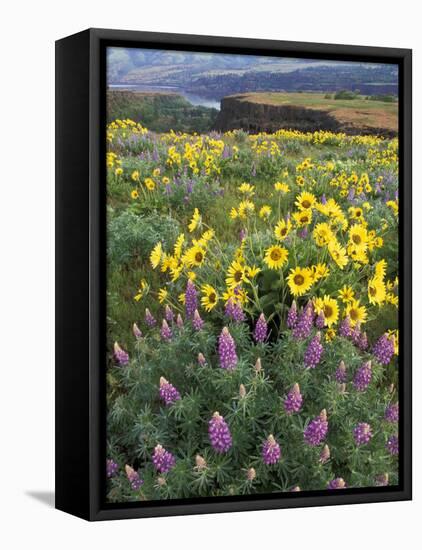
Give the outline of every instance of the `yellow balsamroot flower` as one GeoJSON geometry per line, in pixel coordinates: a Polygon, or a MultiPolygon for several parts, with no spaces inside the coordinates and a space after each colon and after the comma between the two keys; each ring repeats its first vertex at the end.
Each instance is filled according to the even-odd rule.
{"type": "Polygon", "coordinates": [[[396,217],[398,216],[399,211],[398,200],[394,201],[390,201],[392,200],[388,201],[387,200],[386,204],[393,212],[396,217]]]}
{"type": "Polygon", "coordinates": [[[169,270],[176,269],[178,266],[178,259],[171,255],[166,253],[164,253],[161,262],[161,271],[164,273],[168,271],[169,270]]]}
{"type": "Polygon", "coordinates": [[[349,239],[352,246],[361,251],[367,250],[368,245],[368,234],[366,229],[360,224],[354,224],[349,231],[349,239]]]}
{"type": "Polygon", "coordinates": [[[379,278],[384,279],[385,275],[386,275],[387,263],[385,259],[382,259],[376,263],[375,266],[375,277],[379,278]]]}
{"type": "Polygon", "coordinates": [[[209,312],[217,305],[219,298],[216,290],[210,285],[206,284],[202,286],[201,291],[204,295],[201,299],[201,303],[205,310],[209,312]]]}
{"type": "Polygon", "coordinates": [[[162,245],[160,241],[153,249],[150,255],[150,261],[153,268],[154,269],[156,269],[160,263],[163,254],[162,245]]]}
{"type": "Polygon", "coordinates": [[[393,293],[387,293],[386,296],[386,302],[396,307],[397,308],[399,304],[399,297],[393,293]]]}
{"type": "Polygon", "coordinates": [[[215,231],[212,229],[207,229],[203,234],[201,238],[202,241],[206,244],[211,240],[213,239],[215,235],[215,231]]]}
{"type": "Polygon", "coordinates": [[[139,177],[140,175],[138,170],[134,170],[131,175],[131,179],[134,181],[139,181],[139,177]]]}
{"type": "Polygon", "coordinates": [[[304,186],[305,180],[303,176],[299,175],[300,176],[296,176],[296,184],[299,186],[304,186]]]}
{"type": "Polygon", "coordinates": [[[352,288],[350,286],[344,285],[342,289],[340,289],[338,293],[343,303],[348,303],[353,301],[354,297],[354,292],[352,288]]]}
{"type": "Polygon", "coordinates": [[[155,183],[153,179],[151,178],[146,178],[144,181],[144,183],[148,190],[153,191],[155,188],[155,183]]]}
{"type": "Polygon", "coordinates": [[[241,219],[246,219],[247,215],[248,215],[254,212],[255,206],[253,202],[249,200],[245,200],[240,202],[238,209],[238,214],[241,219]]]}
{"type": "Polygon", "coordinates": [[[164,176],[162,179],[162,183],[166,185],[169,184],[170,180],[167,176],[164,176]]]}
{"type": "Polygon", "coordinates": [[[293,217],[297,225],[301,227],[309,225],[312,221],[312,211],[313,210],[309,209],[293,213],[293,217]]]}
{"type": "Polygon", "coordinates": [[[369,263],[369,260],[366,251],[362,248],[358,248],[354,246],[349,244],[347,251],[348,254],[353,261],[358,263],[357,268],[358,270],[360,267],[359,263],[365,265],[369,263]]]}
{"type": "Polygon", "coordinates": [[[137,293],[134,297],[135,302],[136,301],[140,301],[145,295],[149,289],[149,287],[145,279],[142,279],[137,293]]]}
{"type": "Polygon", "coordinates": [[[131,191],[131,198],[135,200],[139,198],[139,194],[137,190],[135,189],[131,191]]]}
{"type": "Polygon", "coordinates": [[[183,265],[179,265],[179,266],[170,269],[171,276],[171,281],[174,282],[179,279],[180,276],[183,270],[183,265]]]}
{"type": "Polygon", "coordinates": [[[393,330],[388,330],[387,332],[389,339],[393,340],[394,344],[394,354],[397,355],[399,354],[399,330],[397,329],[393,330]]]}
{"type": "Polygon", "coordinates": [[[229,216],[232,219],[236,219],[238,216],[239,215],[237,210],[233,207],[232,207],[230,211],[229,216]]]}
{"type": "Polygon", "coordinates": [[[325,340],[328,342],[332,341],[336,336],[336,330],[332,328],[330,328],[326,330],[325,335],[325,340]]]}
{"type": "Polygon", "coordinates": [[[160,168],[155,168],[153,171],[153,175],[154,177],[158,177],[160,174],[161,173],[160,168]]]}
{"type": "Polygon", "coordinates": [[[334,324],[338,321],[339,313],[339,309],[338,305],[337,300],[327,295],[323,295],[325,297],[314,300],[314,307],[317,313],[322,313],[324,316],[325,325],[330,328],[334,324]]]}
{"type": "Polygon", "coordinates": [[[381,305],[385,301],[386,295],[386,289],[383,279],[376,276],[368,281],[368,296],[369,302],[373,305],[381,305]]]}
{"type": "Polygon", "coordinates": [[[254,194],[254,186],[248,183],[243,182],[238,188],[239,191],[243,194],[248,194],[249,196],[253,196],[254,194]]]}
{"type": "Polygon", "coordinates": [[[314,281],[315,282],[321,279],[322,278],[326,278],[328,277],[330,272],[329,269],[325,263],[318,263],[317,265],[311,266],[311,269],[314,281]]]}
{"type": "Polygon", "coordinates": [[[275,237],[279,240],[283,240],[287,237],[291,230],[292,229],[292,225],[290,220],[287,220],[287,221],[283,219],[278,222],[274,230],[275,237]]]}
{"type": "Polygon", "coordinates": [[[195,280],[197,276],[195,272],[193,271],[188,271],[187,274],[189,280],[193,281],[195,280]]]}
{"type": "Polygon", "coordinates": [[[115,171],[115,175],[117,176],[121,176],[123,174],[123,170],[120,166],[119,168],[116,168],[115,171]]]}
{"type": "Polygon", "coordinates": [[[188,226],[189,232],[192,232],[200,225],[201,221],[201,216],[197,207],[196,209],[195,207],[193,215],[190,222],[188,226]]]}
{"type": "Polygon", "coordinates": [[[331,240],[328,245],[328,250],[332,258],[340,269],[342,269],[347,265],[349,260],[347,256],[346,251],[336,240],[331,240]]]}
{"type": "Polygon", "coordinates": [[[274,185],[274,189],[279,192],[284,193],[288,193],[290,190],[289,184],[281,182],[276,182],[274,185]]]}
{"type": "Polygon", "coordinates": [[[330,241],[334,239],[334,235],[331,228],[328,223],[320,223],[315,226],[313,233],[313,237],[317,245],[321,247],[328,245],[330,241]]]}
{"type": "Polygon", "coordinates": [[[235,260],[228,268],[226,280],[225,280],[227,287],[231,289],[236,287],[243,282],[249,282],[245,272],[245,268],[240,262],[235,260]]]}
{"type": "Polygon", "coordinates": [[[178,301],[183,305],[185,304],[185,300],[186,298],[185,293],[181,293],[178,297],[178,301]]]}
{"type": "Polygon", "coordinates": [[[204,263],[206,253],[205,249],[198,245],[195,245],[185,252],[184,259],[184,263],[189,267],[199,267],[204,263]]]}
{"type": "Polygon", "coordinates": [[[291,292],[295,297],[300,296],[304,294],[311,288],[312,284],[312,278],[311,269],[307,268],[296,267],[296,268],[290,270],[290,274],[288,275],[287,280],[291,292]]]}
{"type": "Polygon", "coordinates": [[[363,212],[362,208],[358,207],[350,207],[348,210],[350,219],[361,220],[363,219],[363,212]]]}
{"type": "Polygon", "coordinates": [[[267,265],[271,269],[277,269],[282,267],[286,263],[288,256],[288,251],[286,248],[278,246],[279,245],[275,245],[270,247],[265,251],[265,255],[263,260],[267,265]]]}
{"type": "Polygon", "coordinates": [[[166,289],[162,288],[158,290],[158,299],[160,303],[161,304],[165,302],[168,296],[168,292],[166,289]]]}
{"type": "Polygon", "coordinates": [[[245,266],[245,274],[248,279],[252,279],[261,272],[261,269],[258,267],[254,265],[255,266],[245,266]]]}
{"type": "Polygon", "coordinates": [[[266,205],[262,206],[259,212],[259,217],[263,219],[268,219],[270,215],[272,210],[270,206],[266,205]]]}
{"type": "Polygon", "coordinates": [[[360,304],[360,300],[353,299],[347,306],[345,310],[345,315],[350,317],[351,326],[355,326],[357,323],[362,324],[367,321],[367,311],[365,306],[360,304]]]}
{"type": "Polygon", "coordinates": [[[174,254],[175,258],[179,259],[181,257],[183,245],[185,240],[185,237],[183,233],[181,234],[180,234],[176,240],[174,247],[174,254]]]}
{"type": "Polygon", "coordinates": [[[316,202],[316,196],[311,193],[305,191],[296,197],[295,205],[298,207],[299,210],[305,210],[312,209],[316,202]]]}

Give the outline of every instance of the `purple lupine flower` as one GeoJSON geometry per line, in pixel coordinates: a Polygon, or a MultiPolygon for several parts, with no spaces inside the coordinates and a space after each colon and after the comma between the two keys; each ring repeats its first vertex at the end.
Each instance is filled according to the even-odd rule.
{"type": "Polygon", "coordinates": [[[197,291],[195,286],[193,282],[189,279],[187,283],[186,291],[185,296],[185,303],[186,315],[189,319],[193,317],[194,313],[198,306],[197,299],[197,291]]]}
{"type": "Polygon", "coordinates": [[[362,332],[360,336],[358,342],[358,346],[361,351],[365,351],[368,347],[368,340],[366,332],[362,332]]]}
{"type": "Polygon", "coordinates": [[[143,483],[144,483],[137,472],[131,467],[128,465],[125,466],[125,471],[128,479],[130,483],[132,490],[135,491],[139,490],[143,483]]]}
{"type": "Polygon", "coordinates": [[[299,237],[304,240],[307,238],[308,234],[308,228],[305,226],[299,234],[299,237]]]}
{"type": "Polygon", "coordinates": [[[246,228],[242,228],[239,233],[239,239],[241,242],[246,238],[247,234],[247,230],[246,228]]]}
{"type": "Polygon", "coordinates": [[[272,434],[264,441],[262,448],[262,457],[264,464],[269,465],[274,465],[280,460],[281,456],[281,450],[279,445],[272,434]]]}
{"type": "Polygon", "coordinates": [[[142,331],[141,331],[136,323],[133,323],[132,331],[134,336],[137,340],[141,339],[143,335],[142,336],[142,331]]]}
{"type": "Polygon", "coordinates": [[[320,312],[316,318],[315,320],[315,324],[316,328],[320,329],[320,330],[324,328],[325,324],[325,317],[323,312],[320,312]]]}
{"type": "Polygon", "coordinates": [[[204,322],[200,316],[200,315],[197,309],[196,309],[194,313],[193,319],[192,323],[195,330],[198,331],[199,331],[203,328],[204,322]]]}
{"type": "Polygon", "coordinates": [[[315,368],[320,361],[323,351],[323,347],[321,343],[321,334],[319,331],[312,339],[308,345],[304,355],[304,361],[306,368],[315,368]]]}
{"type": "Polygon", "coordinates": [[[351,320],[350,316],[347,315],[343,320],[340,325],[339,330],[339,335],[343,337],[348,338],[352,336],[353,331],[351,325],[351,320]]]}
{"type": "Polygon", "coordinates": [[[161,332],[161,336],[163,340],[167,341],[171,340],[172,336],[172,332],[166,320],[164,319],[163,318],[161,332]]]}
{"type": "Polygon", "coordinates": [[[228,327],[224,327],[219,337],[219,342],[218,346],[219,358],[221,368],[228,370],[232,370],[235,369],[238,360],[236,352],[236,347],[235,342],[229,331],[228,327]]]}
{"type": "Polygon", "coordinates": [[[392,403],[387,406],[385,411],[384,418],[387,422],[394,423],[398,422],[399,418],[399,404],[397,403],[392,403]]]}
{"type": "Polygon", "coordinates": [[[307,444],[313,446],[317,446],[324,440],[327,435],[328,431],[328,425],[327,414],[324,408],[319,415],[310,421],[304,432],[304,438],[307,444]]]}
{"type": "Polygon", "coordinates": [[[284,401],[284,409],[287,415],[291,415],[291,414],[299,412],[301,409],[303,401],[303,398],[300,392],[299,384],[295,383],[284,401]]]}
{"type": "Polygon", "coordinates": [[[157,324],[157,322],[155,318],[153,316],[148,308],[146,308],[145,311],[145,321],[148,326],[152,328],[153,327],[157,324]]]}
{"type": "Polygon", "coordinates": [[[399,441],[397,435],[391,435],[388,439],[386,445],[386,447],[389,453],[394,456],[399,454],[399,441]]]}
{"type": "Polygon", "coordinates": [[[172,404],[181,398],[180,394],[176,388],[163,377],[160,377],[160,387],[159,391],[160,397],[164,402],[168,406],[172,404]]]}
{"type": "Polygon", "coordinates": [[[236,322],[242,322],[245,320],[245,316],[241,306],[239,302],[235,301],[231,298],[227,301],[225,308],[225,315],[230,318],[236,322]]]}
{"type": "Polygon", "coordinates": [[[385,474],[380,474],[375,477],[375,486],[388,486],[389,484],[389,474],[387,473],[383,473],[385,474]]]}
{"type": "Polygon", "coordinates": [[[332,480],[327,484],[327,489],[333,490],[347,488],[346,482],[345,482],[343,478],[339,477],[332,480]]]}
{"type": "Polygon", "coordinates": [[[391,360],[394,354],[394,339],[389,337],[385,332],[378,340],[374,346],[373,353],[375,357],[380,364],[387,365],[391,360]]]}
{"type": "Polygon", "coordinates": [[[165,308],[165,317],[166,321],[170,323],[173,322],[174,318],[174,313],[172,309],[171,309],[169,305],[166,305],[165,308]]]}
{"type": "Polygon", "coordinates": [[[355,194],[355,189],[356,188],[352,187],[350,189],[347,197],[348,201],[353,201],[355,194]]]}
{"type": "Polygon", "coordinates": [[[208,432],[210,441],[213,448],[217,453],[225,453],[231,448],[232,444],[232,439],[230,431],[228,426],[223,417],[216,411],[209,422],[208,432]]]}
{"type": "Polygon", "coordinates": [[[183,328],[184,324],[183,319],[179,313],[177,316],[176,322],[177,326],[179,329],[183,328]]]}
{"type": "Polygon", "coordinates": [[[118,465],[115,461],[111,459],[107,459],[106,462],[106,474],[107,478],[111,478],[115,476],[117,474],[118,470],[118,465]]]}
{"type": "Polygon", "coordinates": [[[324,193],[321,197],[321,204],[326,204],[327,202],[327,200],[325,195],[324,193]]]}
{"type": "Polygon", "coordinates": [[[120,366],[124,366],[128,364],[129,362],[129,355],[126,351],[122,349],[118,343],[119,342],[115,342],[114,345],[114,357],[117,362],[120,366]]]}
{"type": "Polygon", "coordinates": [[[346,383],[347,381],[347,368],[343,360],[341,360],[337,369],[336,370],[335,374],[335,378],[338,383],[346,383]]]}
{"type": "Polygon", "coordinates": [[[254,332],[253,337],[254,335],[254,340],[258,343],[262,343],[266,340],[267,334],[268,329],[267,324],[265,317],[263,313],[261,313],[256,323],[254,332]]]}
{"type": "Polygon", "coordinates": [[[324,464],[329,460],[331,455],[329,446],[326,444],[325,444],[320,454],[319,462],[322,464],[324,464]]]}
{"type": "Polygon", "coordinates": [[[355,374],[353,383],[356,390],[362,392],[366,390],[371,381],[372,377],[372,366],[371,361],[366,361],[368,362],[363,363],[361,367],[357,370],[355,374]]]}
{"type": "Polygon", "coordinates": [[[296,339],[302,339],[307,338],[310,334],[312,329],[314,313],[312,304],[309,302],[302,310],[298,318],[296,325],[293,330],[293,337],[296,339]]]}
{"type": "Polygon", "coordinates": [[[291,306],[288,312],[286,324],[289,329],[293,329],[295,327],[298,320],[297,307],[296,301],[293,301],[291,306]]]}
{"type": "Polygon", "coordinates": [[[203,354],[201,353],[202,352],[198,353],[197,361],[200,366],[205,366],[206,362],[206,360],[203,354]]]}
{"type": "Polygon", "coordinates": [[[354,438],[357,445],[359,446],[367,444],[373,436],[370,425],[367,423],[362,422],[362,423],[357,424],[353,431],[354,438]]]}
{"type": "Polygon", "coordinates": [[[175,465],[175,458],[173,454],[168,451],[162,446],[159,443],[154,449],[152,457],[152,461],[155,468],[159,473],[166,473],[172,469],[175,465]]]}

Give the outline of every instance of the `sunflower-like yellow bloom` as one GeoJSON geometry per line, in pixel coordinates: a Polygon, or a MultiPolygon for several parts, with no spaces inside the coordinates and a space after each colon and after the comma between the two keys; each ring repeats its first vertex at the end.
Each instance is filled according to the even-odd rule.
{"type": "Polygon", "coordinates": [[[238,188],[239,192],[243,194],[248,194],[246,195],[253,196],[254,194],[254,186],[248,183],[243,182],[238,188]]]}
{"type": "Polygon", "coordinates": [[[201,291],[203,295],[201,299],[201,303],[205,310],[209,313],[217,304],[219,299],[216,289],[210,285],[206,284],[201,287],[201,291]]]}
{"type": "Polygon", "coordinates": [[[350,286],[344,285],[339,291],[338,293],[343,303],[347,303],[351,302],[354,298],[354,292],[352,288],[350,286]]]}
{"type": "Polygon", "coordinates": [[[150,261],[153,268],[154,269],[156,269],[160,263],[163,253],[162,245],[160,241],[153,249],[150,255],[150,261]]]}
{"type": "Polygon", "coordinates": [[[295,206],[296,205],[297,206],[299,210],[305,210],[312,209],[316,202],[316,197],[312,193],[304,191],[299,195],[296,198],[295,206]]]}
{"type": "Polygon", "coordinates": [[[332,258],[341,270],[348,264],[348,260],[347,256],[346,251],[336,240],[331,240],[328,245],[328,250],[332,258]]]}
{"type": "Polygon", "coordinates": [[[302,210],[298,212],[293,213],[293,217],[297,225],[301,227],[301,226],[305,226],[309,225],[312,221],[312,212],[311,208],[306,210],[302,210]]]}
{"type": "Polygon", "coordinates": [[[291,269],[290,273],[287,278],[288,283],[291,293],[295,296],[300,296],[304,294],[312,287],[313,281],[311,270],[308,268],[295,267],[297,268],[291,269]]]}
{"type": "Polygon", "coordinates": [[[350,317],[351,326],[355,326],[357,323],[362,324],[367,321],[367,311],[365,306],[360,304],[360,300],[354,299],[350,301],[345,310],[345,315],[350,317]]]}
{"type": "Polygon", "coordinates": [[[355,224],[350,227],[349,233],[349,241],[352,247],[359,251],[363,251],[367,250],[369,238],[368,237],[368,233],[366,229],[363,225],[359,224],[355,224]]]}
{"type": "Polygon", "coordinates": [[[246,219],[248,215],[252,214],[254,212],[255,206],[253,202],[247,199],[245,200],[240,202],[238,209],[238,214],[241,219],[246,219]]]}
{"type": "Polygon", "coordinates": [[[263,260],[267,265],[271,269],[276,269],[280,268],[287,262],[288,256],[288,251],[286,248],[276,245],[270,247],[265,251],[265,255],[263,260]]]}
{"type": "Polygon", "coordinates": [[[324,321],[326,326],[330,328],[334,324],[338,321],[339,315],[339,309],[337,300],[327,295],[323,295],[325,297],[314,300],[314,307],[317,313],[322,313],[324,316],[324,321]]]}
{"type": "Polygon", "coordinates": [[[183,233],[181,234],[180,234],[176,240],[174,247],[174,254],[175,258],[180,258],[182,253],[183,243],[184,245],[185,237],[183,233]]]}
{"type": "Polygon", "coordinates": [[[274,233],[276,238],[281,241],[285,239],[288,235],[290,232],[292,228],[292,224],[290,220],[284,220],[284,219],[279,221],[274,229],[274,233]]]}
{"type": "Polygon", "coordinates": [[[155,183],[153,179],[151,178],[146,178],[144,181],[144,183],[148,190],[153,191],[155,188],[155,183]]]}
{"type": "Polygon", "coordinates": [[[266,205],[265,205],[263,206],[262,206],[259,212],[259,217],[263,219],[268,219],[271,214],[271,212],[272,210],[270,206],[266,205]]]}
{"type": "Polygon", "coordinates": [[[328,223],[320,223],[315,226],[313,233],[313,237],[317,245],[321,247],[329,244],[331,240],[335,238],[331,228],[328,223]]]}
{"type": "Polygon", "coordinates": [[[185,264],[189,267],[201,267],[205,259],[206,253],[205,249],[198,245],[194,245],[189,249],[186,252],[183,259],[185,264]]]}
{"type": "Polygon", "coordinates": [[[228,268],[226,280],[226,284],[228,288],[234,288],[243,283],[241,282],[249,282],[245,272],[245,268],[239,261],[235,260],[228,268]]]}
{"type": "Polygon", "coordinates": [[[368,281],[368,296],[369,302],[373,305],[381,305],[385,301],[386,295],[386,289],[385,284],[382,278],[376,276],[368,281]]]}
{"type": "Polygon", "coordinates": [[[165,289],[163,288],[158,291],[158,299],[160,303],[161,304],[165,302],[168,296],[168,291],[165,289]]]}
{"type": "Polygon", "coordinates": [[[274,189],[279,192],[284,193],[288,193],[290,190],[290,188],[288,184],[281,182],[276,182],[274,185],[274,189]]]}
{"type": "Polygon", "coordinates": [[[197,207],[196,209],[195,207],[193,215],[190,222],[188,226],[189,232],[193,232],[200,224],[201,220],[201,216],[197,207]]]}

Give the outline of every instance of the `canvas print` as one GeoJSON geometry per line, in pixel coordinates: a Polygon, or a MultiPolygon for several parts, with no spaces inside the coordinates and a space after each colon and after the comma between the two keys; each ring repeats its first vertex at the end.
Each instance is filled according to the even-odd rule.
{"type": "Polygon", "coordinates": [[[398,138],[398,65],[265,56],[109,47],[107,51],[106,205],[107,211],[107,410],[105,482],[107,503],[231,497],[309,492],[394,486],[399,484],[399,419],[398,138]]]}

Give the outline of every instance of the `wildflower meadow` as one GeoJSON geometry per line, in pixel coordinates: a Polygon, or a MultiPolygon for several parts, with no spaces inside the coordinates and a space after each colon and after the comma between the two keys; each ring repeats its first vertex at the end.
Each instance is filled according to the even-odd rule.
{"type": "Polygon", "coordinates": [[[115,120],[107,126],[107,465],[107,501],[120,502],[346,489],[398,484],[398,348],[398,140],[368,135],[351,136],[323,131],[305,133],[287,130],[252,135],[240,130],[202,134],[156,133],[131,120],[115,120]]]}

